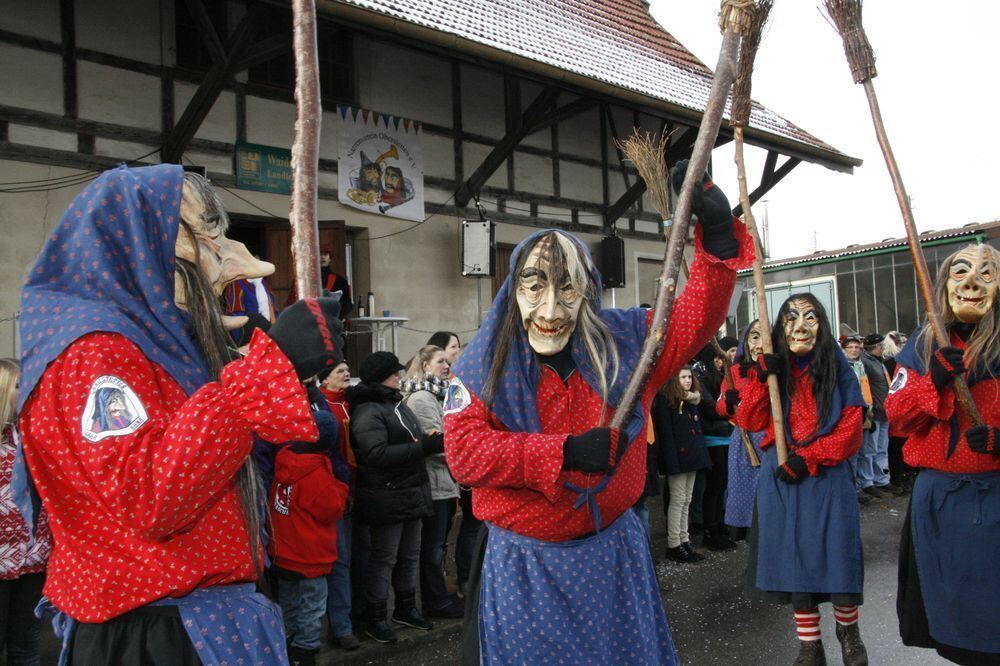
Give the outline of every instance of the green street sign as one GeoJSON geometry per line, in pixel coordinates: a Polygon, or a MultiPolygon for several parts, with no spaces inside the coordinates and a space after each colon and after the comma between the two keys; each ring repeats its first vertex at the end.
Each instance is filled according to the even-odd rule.
{"type": "Polygon", "coordinates": [[[281,194],[290,194],[292,178],[291,169],[291,154],[290,150],[269,146],[245,143],[237,143],[234,159],[234,168],[237,188],[281,194]]]}

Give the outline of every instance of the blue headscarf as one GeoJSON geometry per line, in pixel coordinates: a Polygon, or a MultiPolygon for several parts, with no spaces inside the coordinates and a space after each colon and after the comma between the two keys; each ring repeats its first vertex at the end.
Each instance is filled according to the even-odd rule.
{"type": "MultiPolygon", "coordinates": [[[[582,241],[571,235],[555,230],[547,229],[532,234],[515,247],[510,258],[510,273],[499,290],[484,323],[457,361],[453,371],[471,392],[482,395],[495,354],[496,344],[505,316],[515,297],[517,281],[514,271],[522,252],[528,251],[541,236],[554,232],[570,239],[582,250],[590,276],[596,285],[595,297],[590,301],[610,332],[620,355],[620,367],[616,381],[609,388],[608,401],[610,409],[619,403],[629,378],[636,367],[647,331],[647,310],[640,308],[626,310],[601,308],[602,281],[589,252],[582,241]]],[[[494,395],[491,411],[510,431],[538,433],[542,430],[537,411],[536,397],[539,375],[539,365],[523,327],[519,326],[506,363],[503,378],[494,395]]],[[[606,368],[594,368],[579,336],[575,331],[569,342],[572,357],[579,372],[588,385],[599,395],[598,372],[607,372],[606,368]]],[[[629,443],[637,437],[645,425],[641,405],[637,404],[626,429],[629,443]]]]}
{"type": "Polygon", "coordinates": [[[31,269],[22,293],[20,332],[22,343],[21,372],[18,409],[22,409],[48,365],[79,337],[97,331],[118,333],[139,347],[149,359],[164,368],[189,396],[209,379],[208,369],[190,333],[190,317],[174,303],[175,244],[178,231],[184,172],[180,165],[165,164],[131,169],[123,165],[103,173],[73,200],[31,269]]]}
{"type": "Polygon", "coordinates": [[[743,330],[740,336],[739,342],[732,363],[735,366],[740,364],[748,354],[747,343],[749,334],[753,327],[759,320],[754,319],[743,330]]]}

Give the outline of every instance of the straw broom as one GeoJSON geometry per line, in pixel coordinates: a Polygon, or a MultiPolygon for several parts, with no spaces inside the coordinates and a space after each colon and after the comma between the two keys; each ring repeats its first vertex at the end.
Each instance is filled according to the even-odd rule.
{"type": "MultiPolygon", "coordinates": [[[[693,188],[704,172],[718,133],[726,99],[735,76],[736,58],[741,32],[747,24],[746,7],[753,4],[748,0],[722,0],[720,16],[720,23],[723,39],[710,93],[681,191],[665,254],[660,286],[654,309],[653,319],[638,362],[609,425],[620,429],[630,420],[632,412],[661,354],[676,294],[677,278],[690,221],[693,188]]],[[[625,452],[623,446],[619,456],[625,452]]]]}
{"type": "MultiPolygon", "coordinates": [[[[767,305],[766,289],[763,271],[763,250],[755,220],[750,205],[744,157],[744,128],[748,125],[751,107],[751,81],[755,58],[772,5],[772,0],[760,0],[751,12],[751,19],[741,47],[737,77],[733,89],[731,124],[734,132],[735,160],[744,223],[754,242],[755,254],[753,265],[753,276],[758,317],[762,341],[762,354],[773,354],[772,331],[767,305]]],[[[788,451],[785,434],[785,424],[777,376],[768,375],[767,382],[778,464],[782,466],[787,460],[788,451]]]]}
{"type": "MultiPolygon", "coordinates": [[[[950,338],[941,318],[934,295],[933,283],[919,242],[919,238],[906,190],[887,135],[872,80],[877,74],[874,54],[862,24],[862,0],[825,0],[826,13],[830,21],[841,36],[846,56],[855,82],[863,85],[868,101],[877,139],[890,174],[906,230],[909,246],[929,323],[938,347],[951,346],[950,338]]],[[[974,402],[964,377],[955,377],[953,388],[961,410],[974,425],[981,425],[983,420],[974,402]]]]}
{"type": "Polygon", "coordinates": [[[295,288],[299,298],[320,296],[319,244],[316,213],[320,123],[321,117],[319,71],[317,54],[315,0],[292,0],[293,35],[296,81],[295,88],[296,110],[295,137],[291,151],[292,187],[290,221],[295,288]]]}

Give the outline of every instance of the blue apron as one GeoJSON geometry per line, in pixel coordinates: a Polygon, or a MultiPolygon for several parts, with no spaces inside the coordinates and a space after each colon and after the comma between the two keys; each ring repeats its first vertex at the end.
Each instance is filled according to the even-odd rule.
{"type": "MultiPolygon", "coordinates": [[[[728,482],[724,524],[735,527],[750,528],[752,521],[754,504],[760,468],[751,466],[741,435],[741,428],[735,428],[730,438],[728,457],[728,482]]],[[[759,446],[765,432],[746,433],[756,451],[759,459],[763,454],[759,446]]]]}
{"type": "Polygon", "coordinates": [[[775,446],[765,450],[761,463],[757,493],[757,502],[759,537],[756,579],[756,585],[759,590],[795,593],[824,593],[861,594],[863,587],[863,574],[859,508],[852,475],[846,461],[834,467],[821,466],[817,476],[809,476],[797,484],[789,484],[774,477],[777,462],[775,446]]]}
{"type": "MultiPolygon", "coordinates": [[[[253,583],[201,588],[182,598],[166,598],[153,602],[148,606],[177,606],[183,624],[202,663],[216,665],[240,665],[284,666],[288,664],[281,610],[263,595],[256,592],[253,583]]],[[[51,616],[56,636],[61,639],[62,647],[58,664],[64,666],[68,663],[76,622],[42,597],[35,612],[38,617],[51,616]]]]}
{"type": "Polygon", "coordinates": [[[1000,594],[1000,472],[977,474],[954,474],[925,469],[919,473],[912,495],[911,526],[921,591],[931,636],[939,643],[980,652],[1000,653],[1000,615],[998,609],[1000,594]]]}
{"type": "Polygon", "coordinates": [[[539,665],[561,663],[604,665],[679,664],[664,613],[643,527],[633,511],[627,511],[601,533],[585,539],[562,542],[539,541],[489,524],[489,537],[483,564],[479,608],[480,661],[483,666],[525,664],[539,665]]]}

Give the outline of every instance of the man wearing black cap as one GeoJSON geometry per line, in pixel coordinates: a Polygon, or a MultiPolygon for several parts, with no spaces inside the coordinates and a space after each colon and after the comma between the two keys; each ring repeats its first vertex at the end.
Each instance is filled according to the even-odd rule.
{"type": "Polygon", "coordinates": [[[898,495],[906,494],[904,490],[890,483],[888,471],[888,452],[889,426],[884,404],[888,393],[890,380],[888,373],[881,359],[883,337],[877,332],[864,337],[864,351],[860,357],[871,388],[874,428],[870,436],[872,446],[863,448],[859,456],[859,472],[866,481],[870,481],[865,491],[877,497],[893,494],[898,495]]]}

